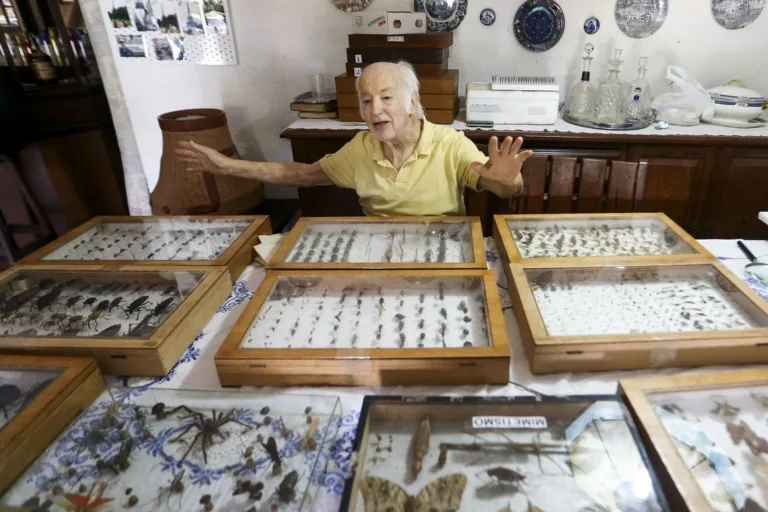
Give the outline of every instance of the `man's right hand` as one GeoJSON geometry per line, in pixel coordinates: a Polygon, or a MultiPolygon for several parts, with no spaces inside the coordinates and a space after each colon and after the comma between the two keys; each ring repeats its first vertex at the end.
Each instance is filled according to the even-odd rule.
{"type": "Polygon", "coordinates": [[[234,159],[228,157],[211,148],[203,146],[191,141],[180,141],[175,151],[181,161],[185,163],[185,167],[186,171],[195,172],[205,171],[215,174],[227,174],[227,171],[233,167],[234,159]]]}

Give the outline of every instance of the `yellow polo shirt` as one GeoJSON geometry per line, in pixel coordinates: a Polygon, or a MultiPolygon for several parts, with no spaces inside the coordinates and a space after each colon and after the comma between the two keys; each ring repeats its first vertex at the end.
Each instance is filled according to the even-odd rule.
{"type": "Polygon", "coordinates": [[[368,131],[360,132],[336,153],[327,155],[319,161],[325,174],[339,187],[355,189],[360,199],[360,203],[366,215],[392,216],[401,215],[465,215],[464,194],[465,187],[478,190],[479,175],[470,167],[473,162],[487,163],[488,158],[464,134],[447,126],[437,125],[424,120],[421,135],[416,149],[398,171],[384,155],[382,144],[368,131]]]}

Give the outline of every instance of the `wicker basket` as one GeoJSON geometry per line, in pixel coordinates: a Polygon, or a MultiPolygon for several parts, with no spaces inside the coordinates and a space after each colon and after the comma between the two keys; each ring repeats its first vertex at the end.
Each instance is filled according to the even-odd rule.
{"type": "Polygon", "coordinates": [[[163,134],[163,151],[159,179],[157,185],[151,194],[151,204],[154,215],[165,215],[238,214],[248,212],[260,204],[263,199],[263,185],[258,181],[234,177],[214,175],[206,172],[194,173],[185,171],[185,164],[179,160],[174,151],[179,141],[192,141],[214,149],[233,158],[240,158],[232,140],[227,124],[226,113],[217,109],[191,109],[166,113],[159,116],[158,121],[163,134]]]}

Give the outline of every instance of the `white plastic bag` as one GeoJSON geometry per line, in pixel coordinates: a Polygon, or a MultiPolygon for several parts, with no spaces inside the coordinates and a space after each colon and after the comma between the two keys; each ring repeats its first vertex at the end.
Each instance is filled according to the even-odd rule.
{"type": "Polygon", "coordinates": [[[656,119],[676,125],[690,126],[698,124],[700,119],[707,121],[712,118],[714,111],[714,103],[709,94],[685,69],[678,66],[668,66],[666,78],[673,82],[670,86],[673,90],[660,94],[653,99],[651,106],[657,113],[656,119]]]}

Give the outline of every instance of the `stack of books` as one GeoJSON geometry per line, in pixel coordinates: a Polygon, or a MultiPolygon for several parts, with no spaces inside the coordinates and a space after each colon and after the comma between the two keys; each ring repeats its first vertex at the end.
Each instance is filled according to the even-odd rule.
{"type": "Polygon", "coordinates": [[[311,92],[305,92],[294,98],[290,105],[291,111],[297,111],[300,118],[311,119],[334,119],[338,118],[337,107],[337,102],[336,95],[334,94],[317,98],[313,97],[311,92]]]}

